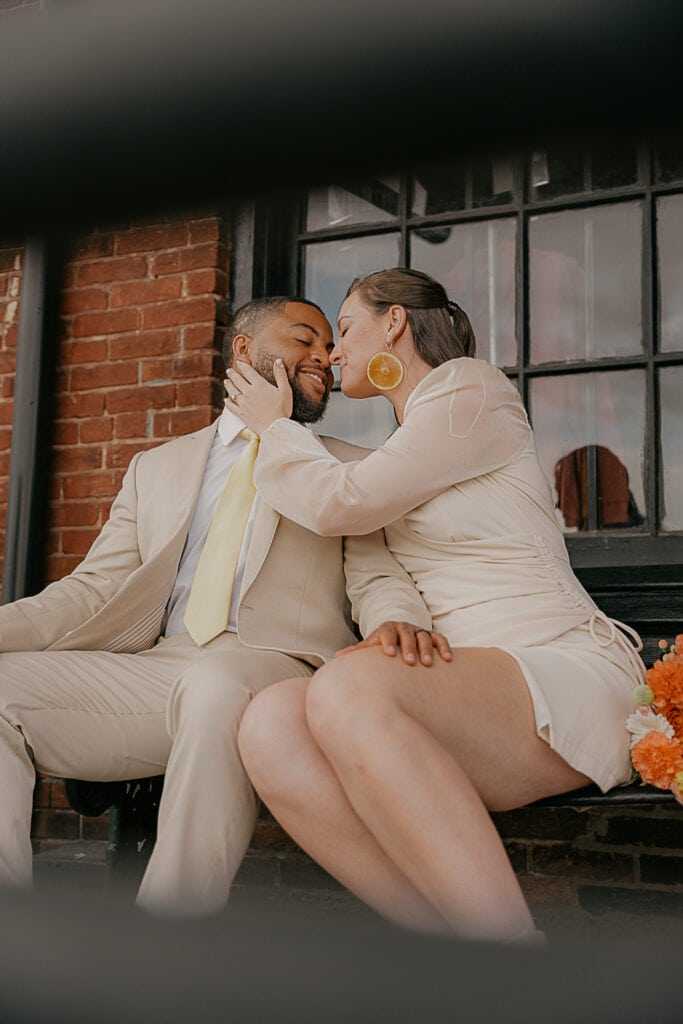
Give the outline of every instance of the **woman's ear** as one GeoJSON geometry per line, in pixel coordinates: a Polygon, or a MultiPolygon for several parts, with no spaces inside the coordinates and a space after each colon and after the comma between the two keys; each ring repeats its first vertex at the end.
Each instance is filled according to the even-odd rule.
{"type": "Polygon", "coordinates": [[[408,323],[406,309],[402,306],[397,304],[390,307],[389,311],[389,325],[390,339],[392,344],[397,342],[403,334],[408,323]]]}
{"type": "Polygon", "coordinates": [[[245,334],[237,334],[233,340],[232,346],[233,356],[233,360],[240,359],[250,364],[252,363],[251,356],[251,337],[245,334]]]}

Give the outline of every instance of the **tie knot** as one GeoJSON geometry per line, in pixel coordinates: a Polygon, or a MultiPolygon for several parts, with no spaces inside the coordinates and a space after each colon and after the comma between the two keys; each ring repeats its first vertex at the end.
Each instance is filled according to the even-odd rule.
{"type": "Polygon", "coordinates": [[[240,432],[240,436],[251,442],[252,441],[259,441],[259,436],[253,432],[247,427],[246,427],[240,432]]]}

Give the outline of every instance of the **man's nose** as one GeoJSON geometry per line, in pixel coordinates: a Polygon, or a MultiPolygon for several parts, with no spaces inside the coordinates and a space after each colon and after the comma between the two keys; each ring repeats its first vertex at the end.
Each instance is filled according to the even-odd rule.
{"type": "Polygon", "coordinates": [[[330,365],[330,354],[327,347],[327,343],[323,339],[319,339],[310,349],[310,357],[321,366],[328,369],[330,365]]]}

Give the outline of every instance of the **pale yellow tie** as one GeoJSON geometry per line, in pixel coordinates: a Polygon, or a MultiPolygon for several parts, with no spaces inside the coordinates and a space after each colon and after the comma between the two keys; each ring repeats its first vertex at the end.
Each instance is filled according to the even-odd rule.
{"type": "Polygon", "coordinates": [[[217,504],[193,581],[183,621],[190,635],[199,647],[225,630],[228,623],[234,581],[243,539],[255,493],[253,482],[253,468],[258,452],[259,438],[246,427],[241,433],[249,442],[233,466],[217,504]]]}

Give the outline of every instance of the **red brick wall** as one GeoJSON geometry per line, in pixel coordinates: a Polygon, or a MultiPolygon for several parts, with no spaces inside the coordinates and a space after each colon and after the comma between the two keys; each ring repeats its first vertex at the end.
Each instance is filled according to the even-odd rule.
{"type": "MultiPolygon", "coordinates": [[[[529,904],[539,924],[555,932],[615,913],[660,919],[683,915],[683,831],[680,807],[676,803],[657,807],[611,808],[527,808],[493,815],[529,904]]],[[[266,813],[259,821],[251,847],[237,877],[237,886],[261,891],[265,899],[277,900],[303,899],[324,904],[348,901],[348,895],[337,882],[311,861],[266,813]]]]}
{"type": "Polygon", "coordinates": [[[4,542],[7,506],[7,483],[8,479],[13,403],[14,376],[22,266],[22,251],[16,248],[0,248],[0,575],[4,561],[4,542]]]}
{"type": "MultiPolygon", "coordinates": [[[[55,399],[45,584],[63,576],[79,563],[106,520],[126,467],[134,453],[208,424],[221,408],[223,365],[221,352],[227,304],[228,241],[225,220],[212,214],[139,224],[109,231],[97,231],[73,244],[65,269],[54,389],[55,399]]],[[[13,387],[21,277],[21,250],[0,249],[0,546],[4,541],[13,387]]],[[[81,819],[68,808],[62,780],[40,779],[36,790],[33,834],[37,841],[104,837],[107,819],[81,819]]]]}
{"type": "Polygon", "coordinates": [[[60,578],[79,562],[102,527],[130,459],[136,452],[208,424],[220,408],[222,389],[222,330],[225,320],[227,285],[227,239],[224,225],[217,217],[203,217],[129,227],[124,230],[95,233],[76,245],[66,269],[62,306],[60,347],[56,380],[56,402],[46,582],[60,578]]]}
{"type": "Polygon", "coordinates": [[[679,805],[673,803],[655,807],[559,808],[526,808],[493,816],[528,900],[541,917],[549,911],[575,915],[588,914],[598,916],[611,912],[651,915],[680,915],[683,911],[683,823],[679,805]]]}

